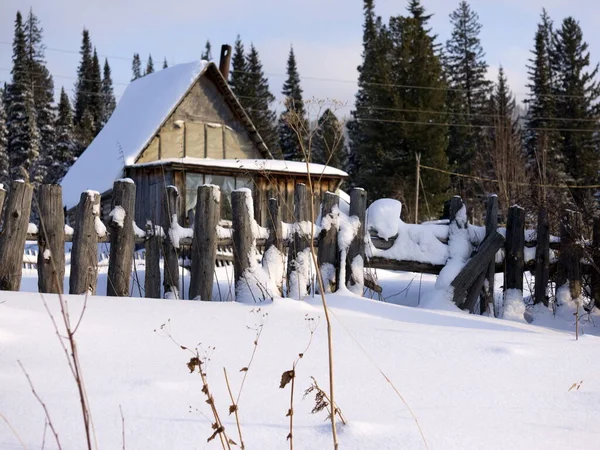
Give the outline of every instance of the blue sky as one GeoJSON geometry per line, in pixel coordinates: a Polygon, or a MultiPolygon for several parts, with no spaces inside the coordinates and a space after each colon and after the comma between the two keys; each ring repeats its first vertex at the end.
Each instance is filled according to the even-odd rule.
{"type": "MultiPolygon", "coordinates": [[[[273,92],[279,101],[289,47],[293,44],[297,57],[305,97],[332,98],[348,104],[338,112],[343,116],[350,111],[356,90],[356,67],[360,62],[362,35],[362,0],[210,0],[177,0],[170,2],[150,0],[35,0],[29,1],[1,0],[0,8],[0,80],[9,80],[12,50],[6,43],[12,43],[14,17],[18,9],[25,13],[31,6],[42,22],[48,64],[58,90],[62,84],[71,93],[78,62],[82,27],[87,27],[100,55],[107,55],[112,68],[117,100],[131,77],[131,55],[138,51],[144,59],[151,52],[158,67],[165,56],[171,65],[198,59],[207,38],[212,41],[216,59],[222,42],[232,44],[239,32],[245,44],[254,43],[259,52],[273,92]]],[[[546,7],[556,24],[570,14],[580,21],[594,64],[600,60],[600,2],[593,0],[473,0],[469,3],[479,15],[483,26],[481,39],[490,69],[489,78],[495,78],[499,64],[503,64],[513,90],[521,100],[526,90],[526,65],[542,6],[546,7]]],[[[422,0],[423,5],[433,16],[431,25],[443,43],[448,38],[451,30],[448,16],[458,4],[458,0],[422,0]]],[[[390,15],[404,14],[407,0],[376,0],[377,13],[387,19],[390,15]]]]}

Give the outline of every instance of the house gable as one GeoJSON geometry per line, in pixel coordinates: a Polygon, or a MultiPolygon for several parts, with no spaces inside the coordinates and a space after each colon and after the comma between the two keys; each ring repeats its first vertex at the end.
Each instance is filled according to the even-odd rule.
{"type": "Polygon", "coordinates": [[[137,159],[135,163],[146,163],[171,158],[181,158],[185,157],[223,159],[260,159],[265,158],[251,138],[248,130],[219,88],[213,81],[208,72],[204,72],[191,87],[180,103],[164,122],[157,133],[137,159]]]}

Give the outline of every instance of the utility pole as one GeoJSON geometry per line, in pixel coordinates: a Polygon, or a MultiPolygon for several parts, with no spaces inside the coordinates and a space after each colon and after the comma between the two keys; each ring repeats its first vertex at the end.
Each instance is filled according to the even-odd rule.
{"type": "Polygon", "coordinates": [[[416,178],[415,201],[415,224],[419,223],[418,222],[419,201],[419,197],[420,175],[420,164],[421,154],[419,153],[415,153],[416,163],[416,178]]]}

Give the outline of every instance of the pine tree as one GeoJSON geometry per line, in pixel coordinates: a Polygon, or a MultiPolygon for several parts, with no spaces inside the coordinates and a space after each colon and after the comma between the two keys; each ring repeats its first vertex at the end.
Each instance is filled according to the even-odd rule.
{"type": "Polygon", "coordinates": [[[104,111],[104,98],[102,90],[102,80],[99,59],[95,48],[94,47],[92,62],[90,84],[89,112],[91,113],[93,120],[93,138],[99,133],[103,126],[105,114],[104,111]]]}
{"type": "MultiPolygon", "coordinates": [[[[525,143],[527,154],[528,168],[532,176],[542,185],[552,184],[557,185],[563,183],[567,178],[564,165],[564,159],[560,150],[558,133],[550,129],[556,128],[556,104],[554,94],[555,76],[552,71],[551,63],[553,26],[552,21],[544,9],[535,34],[532,57],[529,61],[528,70],[529,87],[530,92],[529,97],[526,101],[528,105],[525,138],[525,143]]],[[[562,204],[567,200],[564,191],[539,189],[536,193],[537,199],[536,203],[543,206],[547,200],[557,205],[562,204]]]]}
{"type": "Polygon", "coordinates": [[[229,83],[232,90],[242,105],[246,106],[248,92],[247,90],[248,66],[245,54],[244,46],[239,35],[238,34],[234,46],[234,51],[232,59],[232,69],[230,73],[230,78],[229,83]]]}
{"type": "Polygon", "coordinates": [[[283,85],[282,92],[285,99],[285,109],[280,116],[278,128],[279,138],[279,146],[284,159],[289,160],[301,161],[305,159],[298,136],[295,131],[290,128],[287,123],[288,117],[293,116],[296,123],[296,128],[303,129],[308,133],[308,126],[306,118],[306,114],[302,95],[303,91],[300,85],[300,77],[298,71],[294,52],[292,47],[288,56],[286,72],[287,78],[283,85]]]}
{"type": "Polygon", "coordinates": [[[516,203],[521,203],[525,195],[523,184],[527,182],[525,166],[525,161],[521,134],[517,116],[516,101],[509,88],[507,79],[501,66],[498,73],[498,81],[490,98],[488,114],[492,118],[486,139],[486,151],[484,155],[478,155],[479,173],[499,181],[487,189],[498,191],[500,198],[500,205],[505,208],[516,203]]]}
{"type": "MultiPolygon", "coordinates": [[[[103,102],[103,110],[102,127],[106,124],[116,107],[116,102],[113,87],[113,83],[111,73],[111,69],[107,59],[105,59],[103,70],[102,89],[101,87],[103,102]]],[[[68,96],[67,99],[68,102],[68,96]]],[[[70,103],[69,106],[70,109],[70,103]]]]}
{"type": "Polygon", "coordinates": [[[343,128],[342,125],[332,110],[327,108],[322,114],[318,121],[316,134],[313,139],[312,150],[312,161],[316,163],[324,164],[344,170],[346,170],[348,163],[348,156],[346,152],[343,128]]]}
{"type": "Polygon", "coordinates": [[[27,52],[27,74],[32,88],[36,117],[36,121],[40,137],[39,156],[36,161],[32,161],[32,179],[40,183],[45,177],[48,165],[51,163],[55,149],[55,136],[54,121],[55,117],[54,100],[54,84],[51,76],[46,66],[43,41],[43,32],[38,19],[30,8],[27,19],[24,24],[24,30],[27,52]]]}
{"type": "Polygon", "coordinates": [[[8,109],[6,114],[8,138],[7,147],[10,160],[10,173],[13,178],[22,178],[22,170],[30,172],[33,162],[39,157],[40,137],[37,124],[37,118],[31,81],[29,77],[27,43],[21,13],[17,12],[13,45],[13,58],[12,79],[7,88],[8,109]]]}
{"type": "Polygon", "coordinates": [[[6,183],[9,180],[8,176],[9,172],[9,160],[7,148],[7,139],[6,116],[3,98],[4,98],[4,89],[0,93],[0,184],[6,183]]]}
{"type": "Polygon", "coordinates": [[[134,53],[132,63],[132,73],[133,77],[132,77],[131,81],[134,81],[142,77],[141,70],[141,61],[140,57],[138,53],[134,53]]]}
{"type": "Polygon", "coordinates": [[[164,59],[162,68],[164,69],[168,68],[168,65],[166,57],[164,59]]]}
{"type": "Polygon", "coordinates": [[[153,60],[151,54],[149,54],[149,56],[144,74],[145,76],[154,72],[154,67],[153,60]]]}
{"type": "Polygon", "coordinates": [[[269,90],[268,80],[264,74],[262,65],[257,51],[252,43],[249,52],[246,58],[247,66],[247,83],[248,95],[245,102],[242,103],[259,134],[270,151],[275,151],[277,144],[277,140],[276,117],[275,112],[270,109],[270,105],[276,99],[269,90]]]}
{"type": "Polygon", "coordinates": [[[392,124],[387,123],[387,108],[394,108],[393,97],[391,88],[390,41],[388,29],[375,14],[374,0],[364,0],[363,50],[362,63],[358,68],[358,91],[356,95],[355,108],[352,112],[353,120],[347,124],[350,137],[350,152],[352,162],[351,173],[351,184],[365,188],[375,198],[392,194],[393,167],[384,165],[384,157],[390,150],[384,143],[392,124]]]}
{"type": "Polygon", "coordinates": [[[75,154],[77,148],[75,140],[72,108],[68,97],[63,87],[61,93],[58,108],[58,114],[56,120],[57,142],[55,156],[54,160],[48,174],[47,182],[54,183],[59,182],[76,159],[75,154]]]}
{"type": "Polygon", "coordinates": [[[485,54],[482,48],[479,37],[482,28],[477,13],[473,11],[467,2],[463,0],[455,11],[449,16],[453,29],[451,38],[446,42],[445,63],[448,82],[451,89],[448,94],[448,106],[451,113],[451,122],[463,125],[475,125],[474,128],[459,126],[450,128],[449,144],[447,152],[449,161],[459,173],[471,174],[473,160],[481,141],[480,125],[486,124],[482,114],[486,108],[487,100],[489,94],[490,82],[485,78],[488,66],[484,58],[485,54]]]}
{"type": "MultiPolygon", "coordinates": [[[[554,122],[559,131],[561,149],[565,162],[565,167],[569,179],[580,185],[597,184],[600,167],[599,132],[600,108],[600,87],[595,79],[598,73],[598,65],[590,69],[590,56],[587,43],[583,39],[583,34],[579,24],[575,19],[569,17],[563,20],[561,28],[553,35],[553,47],[551,57],[552,70],[556,77],[554,91],[556,102],[556,116],[561,119],[554,122]]],[[[575,189],[573,195],[577,206],[591,214],[591,205],[598,209],[592,199],[593,191],[586,189],[575,189]]]]}
{"type": "Polygon", "coordinates": [[[83,116],[85,112],[89,107],[92,89],[91,85],[92,73],[92,45],[88,30],[84,29],[82,35],[82,43],[80,51],[81,59],[78,69],[77,78],[75,89],[75,102],[74,122],[77,127],[81,125],[83,116]]]}
{"type": "Polygon", "coordinates": [[[212,58],[211,45],[210,40],[207,40],[205,46],[205,48],[201,56],[201,59],[206,61],[210,61],[214,58],[212,58]]]}

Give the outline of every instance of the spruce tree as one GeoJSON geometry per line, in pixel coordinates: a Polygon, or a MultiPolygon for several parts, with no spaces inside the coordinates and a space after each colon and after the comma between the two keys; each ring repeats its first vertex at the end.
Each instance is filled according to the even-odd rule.
{"type": "Polygon", "coordinates": [[[277,140],[276,117],[275,112],[270,109],[270,105],[276,99],[269,90],[268,80],[265,76],[258,52],[252,43],[249,52],[246,58],[247,68],[247,78],[246,76],[248,94],[246,100],[240,99],[255,127],[270,151],[275,151],[277,144],[277,140]]]}
{"type": "Polygon", "coordinates": [[[151,54],[149,54],[149,55],[144,75],[146,75],[150,74],[154,72],[154,67],[153,60],[151,54]]]}
{"type": "Polygon", "coordinates": [[[351,176],[351,184],[365,188],[375,198],[392,195],[393,168],[384,164],[385,157],[391,150],[385,143],[389,130],[393,125],[387,122],[388,116],[387,108],[394,108],[391,86],[390,43],[389,31],[380,18],[375,15],[374,0],[364,0],[363,50],[362,63],[358,68],[358,91],[356,95],[355,109],[352,113],[353,119],[348,124],[350,140],[350,153],[352,157],[351,176]]]}
{"type": "Polygon", "coordinates": [[[234,46],[234,52],[232,58],[232,69],[230,73],[230,78],[229,83],[232,90],[242,104],[246,107],[246,103],[248,94],[247,90],[248,66],[245,54],[244,46],[239,35],[238,34],[234,46]]]}
{"type": "Polygon", "coordinates": [[[328,165],[339,169],[346,170],[348,165],[348,157],[346,152],[343,127],[333,111],[327,108],[322,114],[318,121],[316,134],[313,139],[312,149],[312,162],[328,165]]]}
{"type": "Polygon", "coordinates": [[[94,47],[92,62],[90,84],[89,112],[91,113],[93,120],[93,136],[95,137],[100,131],[103,125],[105,116],[104,111],[104,98],[102,90],[102,81],[101,70],[98,56],[95,48],[94,47]]]}
{"type": "MultiPolygon", "coordinates": [[[[528,108],[526,120],[525,143],[529,170],[531,175],[541,185],[551,184],[556,185],[563,183],[567,178],[565,171],[564,162],[559,143],[559,134],[551,129],[556,128],[556,103],[554,95],[555,76],[552,71],[550,58],[553,53],[552,46],[553,24],[547,13],[544,9],[534,37],[534,46],[528,68],[529,89],[530,93],[527,100],[528,108]]],[[[557,205],[562,204],[567,200],[565,191],[538,189],[536,193],[536,203],[544,207],[548,200],[557,205]]]]}
{"type": "Polygon", "coordinates": [[[46,67],[43,41],[43,31],[38,19],[30,8],[27,19],[24,24],[24,30],[27,52],[27,74],[31,83],[36,116],[36,121],[40,137],[39,156],[36,161],[32,161],[32,180],[39,182],[43,181],[48,166],[52,160],[55,149],[55,133],[54,124],[55,110],[53,105],[54,101],[54,85],[52,77],[46,67]]]}
{"type": "Polygon", "coordinates": [[[141,61],[140,57],[138,53],[134,53],[132,63],[132,77],[131,81],[134,81],[142,77],[141,68],[141,61]]]}
{"type": "MultiPolygon", "coordinates": [[[[306,114],[302,95],[303,91],[300,85],[300,77],[298,71],[294,52],[292,46],[288,57],[286,70],[287,78],[283,85],[282,92],[285,99],[285,109],[281,114],[278,127],[279,137],[279,144],[280,150],[284,159],[289,160],[301,161],[305,159],[299,138],[294,130],[288,126],[287,122],[289,117],[293,117],[296,123],[296,127],[305,130],[304,134],[308,135],[308,126],[306,118],[306,114]]],[[[307,136],[302,137],[305,141],[307,136]]]]}
{"type": "MultiPolygon", "coordinates": [[[[597,184],[600,167],[599,135],[600,107],[600,87],[596,79],[599,67],[590,67],[590,56],[587,43],[583,39],[583,34],[579,24],[573,17],[567,17],[553,36],[553,47],[551,57],[552,70],[556,77],[554,88],[556,104],[556,116],[561,119],[555,122],[558,131],[562,154],[565,160],[565,167],[569,180],[580,185],[597,184]]],[[[592,207],[597,210],[591,189],[574,189],[573,194],[577,206],[589,214],[593,214],[592,207]]]]}
{"type": "Polygon", "coordinates": [[[74,117],[74,122],[77,126],[81,125],[83,116],[85,112],[89,107],[90,101],[90,94],[92,91],[91,83],[92,75],[92,45],[88,30],[84,29],[82,35],[82,43],[80,51],[81,58],[80,63],[78,68],[77,79],[75,87],[75,98],[74,102],[75,106],[74,117]]]}
{"type": "MultiPolygon", "coordinates": [[[[114,93],[113,84],[111,73],[111,69],[107,59],[105,59],[103,70],[102,86],[103,112],[102,127],[106,124],[116,107],[116,101],[114,93]]],[[[67,99],[68,102],[68,96],[67,99]]],[[[70,103],[69,106],[70,109],[70,103]]]]}
{"type": "Polygon", "coordinates": [[[73,123],[73,115],[71,105],[68,96],[62,87],[58,108],[58,114],[56,120],[56,125],[57,139],[55,157],[49,171],[47,181],[51,183],[57,183],[62,179],[75,160],[76,147],[73,123]]]}
{"type": "Polygon", "coordinates": [[[3,89],[0,93],[0,184],[6,183],[9,179],[8,175],[9,173],[9,160],[7,148],[7,139],[6,116],[3,98],[4,97],[4,93],[3,89]]]}
{"type": "Polygon", "coordinates": [[[168,63],[166,57],[164,59],[162,68],[164,69],[168,68],[168,63]]]}
{"type": "Polygon", "coordinates": [[[212,58],[211,45],[210,40],[207,40],[205,46],[205,48],[201,56],[201,59],[206,61],[210,61],[214,58],[212,58]]]}
{"type": "Polygon", "coordinates": [[[481,150],[481,125],[485,124],[483,113],[486,108],[487,99],[489,94],[490,82],[485,78],[488,66],[484,58],[485,54],[479,38],[481,27],[477,13],[473,11],[468,3],[463,0],[455,11],[451,13],[450,20],[453,27],[451,38],[446,42],[445,60],[448,83],[451,89],[448,94],[448,105],[451,115],[451,122],[463,125],[474,125],[475,127],[456,126],[450,128],[449,144],[447,152],[449,161],[459,173],[471,174],[473,160],[478,148],[481,150]]]}
{"type": "Polygon", "coordinates": [[[21,13],[17,12],[13,45],[13,58],[12,79],[7,88],[8,109],[6,113],[7,117],[7,124],[8,140],[7,145],[10,162],[10,173],[13,178],[22,178],[22,169],[29,173],[33,163],[39,157],[40,141],[34,98],[31,81],[29,77],[27,43],[21,13]]]}

